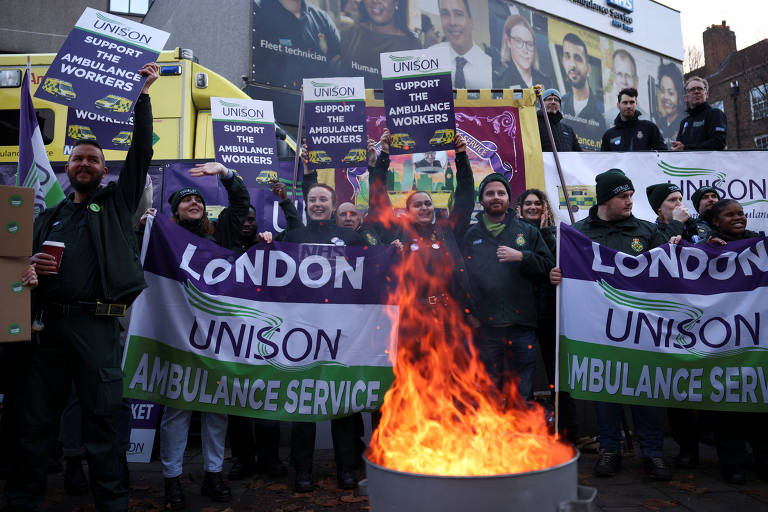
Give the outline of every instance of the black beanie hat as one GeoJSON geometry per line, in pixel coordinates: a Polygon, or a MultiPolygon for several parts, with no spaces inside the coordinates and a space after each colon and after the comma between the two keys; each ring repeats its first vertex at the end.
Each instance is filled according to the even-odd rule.
{"type": "Polygon", "coordinates": [[[681,189],[677,185],[670,183],[661,183],[648,186],[646,189],[646,193],[651,207],[655,214],[657,213],[661,205],[669,195],[675,192],[681,192],[681,189]]]}
{"type": "Polygon", "coordinates": [[[631,180],[626,176],[622,170],[614,168],[606,171],[596,176],[596,193],[597,205],[602,204],[609,200],[615,196],[629,190],[635,190],[631,180]]]}
{"type": "Polygon", "coordinates": [[[171,206],[171,212],[176,213],[178,206],[183,199],[188,196],[193,195],[197,195],[201,200],[205,207],[205,201],[203,196],[197,188],[193,187],[185,187],[175,192],[169,197],[168,201],[171,206]]]}
{"type": "Polygon", "coordinates": [[[714,187],[708,186],[703,186],[696,190],[691,197],[695,211],[698,213],[699,209],[700,202],[704,194],[711,192],[716,194],[719,201],[720,199],[720,195],[718,191],[714,187]]]}
{"type": "Polygon", "coordinates": [[[497,181],[503,183],[506,189],[508,195],[511,201],[511,189],[508,181],[504,175],[500,173],[496,172],[492,172],[484,178],[479,186],[478,193],[478,202],[482,199],[483,190],[490,182],[497,181]]]}

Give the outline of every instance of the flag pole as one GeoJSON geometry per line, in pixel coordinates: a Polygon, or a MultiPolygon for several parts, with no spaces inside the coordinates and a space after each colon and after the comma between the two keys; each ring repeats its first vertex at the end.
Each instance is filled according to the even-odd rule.
{"type": "Polygon", "coordinates": [[[301,149],[303,145],[304,117],[304,101],[303,86],[302,89],[297,135],[297,141],[295,154],[293,178],[292,195],[292,201],[296,201],[298,173],[301,156],[301,149]]]}

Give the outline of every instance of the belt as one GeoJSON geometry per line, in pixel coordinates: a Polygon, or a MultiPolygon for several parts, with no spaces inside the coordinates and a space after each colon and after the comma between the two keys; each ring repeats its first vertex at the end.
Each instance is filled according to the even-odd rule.
{"type": "Polygon", "coordinates": [[[440,293],[440,294],[418,299],[421,304],[430,305],[437,305],[435,304],[447,305],[447,295],[444,293],[440,293]]]}
{"type": "Polygon", "coordinates": [[[104,303],[100,301],[92,302],[79,301],[75,303],[47,303],[43,309],[53,314],[61,316],[84,316],[88,315],[101,316],[123,317],[126,314],[127,304],[116,304],[104,303]]]}

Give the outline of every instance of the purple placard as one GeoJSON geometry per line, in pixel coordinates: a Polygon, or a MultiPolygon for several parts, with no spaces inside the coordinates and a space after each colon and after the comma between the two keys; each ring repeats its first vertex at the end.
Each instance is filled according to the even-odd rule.
{"type": "Polygon", "coordinates": [[[447,48],[433,48],[431,49],[381,54],[384,99],[387,127],[392,135],[390,154],[395,155],[447,150],[453,149],[456,123],[454,115],[453,89],[447,48]]]}
{"type": "Polygon", "coordinates": [[[162,406],[149,401],[136,399],[130,399],[130,403],[132,415],[132,423],[131,425],[133,429],[155,429],[159,420],[162,410],[162,406]]]}
{"type": "Polygon", "coordinates": [[[237,170],[249,187],[268,187],[272,181],[278,179],[278,163],[272,102],[266,101],[223,98],[213,97],[211,102],[214,144],[216,160],[229,168],[237,170]]]}
{"type": "Polygon", "coordinates": [[[306,141],[308,153],[308,164],[311,169],[356,167],[364,164],[366,157],[366,115],[364,78],[347,78],[304,79],[304,121],[306,132],[306,141]]]}
{"type": "Polygon", "coordinates": [[[67,127],[65,144],[72,145],[81,140],[96,140],[104,150],[114,150],[127,151],[131,143],[133,131],[133,115],[131,115],[128,123],[123,123],[104,115],[76,108],[68,108],[67,127]]]}
{"type": "Polygon", "coordinates": [[[144,64],[155,61],[168,38],[169,33],[110,14],[87,8],[70,33],[49,68],[43,81],[35,93],[35,97],[45,100],[106,115],[127,123],[146,79],[137,72],[144,64]]]}

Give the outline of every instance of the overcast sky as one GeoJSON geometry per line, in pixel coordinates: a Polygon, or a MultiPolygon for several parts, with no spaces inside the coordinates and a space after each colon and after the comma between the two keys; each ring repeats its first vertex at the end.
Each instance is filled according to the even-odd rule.
{"type": "Polygon", "coordinates": [[[680,11],[681,15],[682,34],[685,48],[692,44],[702,49],[702,33],[709,26],[715,24],[720,25],[724,19],[731,30],[735,32],[737,49],[741,49],[768,37],[768,27],[765,22],[765,14],[768,7],[766,0],[656,0],[660,3],[680,11]]]}

